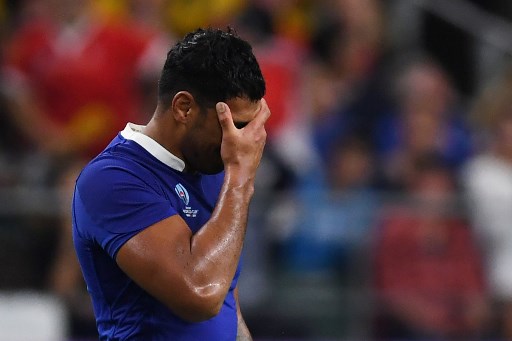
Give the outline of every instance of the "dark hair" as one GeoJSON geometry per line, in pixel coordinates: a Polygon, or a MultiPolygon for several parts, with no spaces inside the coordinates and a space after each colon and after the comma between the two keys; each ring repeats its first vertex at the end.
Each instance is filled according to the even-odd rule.
{"type": "Polygon", "coordinates": [[[449,172],[452,170],[449,163],[445,157],[441,153],[434,151],[428,151],[421,153],[412,159],[412,164],[413,168],[416,172],[420,172],[443,171],[449,172]]]}
{"type": "Polygon", "coordinates": [[[188,34],[180,41],[170,49],[159,81],[158,96],[159,102],[169,106],[176,93],[180,91],[189,91],[194,97],[200,106],[213,107],[217,102],[239,97],[255,101],[261,99],[265,93],[265,83],[260,68],[249,43],[242,39],[230,28],[225,31],[218,29],[209,28],[205,29],[198,29],[188,34]]]}

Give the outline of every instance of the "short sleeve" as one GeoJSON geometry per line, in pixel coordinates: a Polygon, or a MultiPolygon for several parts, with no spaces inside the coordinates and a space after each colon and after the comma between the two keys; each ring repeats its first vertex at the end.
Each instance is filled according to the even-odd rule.
{"type": "Polygon", "coordinates": [[[75,223],[77,231],[84,237],[94,241],[98,244],[114,259],[121,246],[132,237],[146,228],[164,219],[177,213],[175,209],[159,187],[155,177],[152,173],[141,166],[126,164],[130,161],[112,163],[99,161],[88,166],[78,178],[75,192],[74,207],[75,223]]]}

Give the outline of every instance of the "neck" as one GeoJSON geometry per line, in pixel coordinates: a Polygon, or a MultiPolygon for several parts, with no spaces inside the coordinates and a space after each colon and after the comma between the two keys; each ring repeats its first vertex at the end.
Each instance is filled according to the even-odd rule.
{"type": "Polygon", "coordinates": [[[177,127],[171,119],[169,119],[167,115],[159,115],[155,113],[144,129],[143,133],[153,139],[171,153],[182,160],[184,160],[183,155],[179,147],[179,142],[181,138],[181,134],[179,134],[177,127]]]}

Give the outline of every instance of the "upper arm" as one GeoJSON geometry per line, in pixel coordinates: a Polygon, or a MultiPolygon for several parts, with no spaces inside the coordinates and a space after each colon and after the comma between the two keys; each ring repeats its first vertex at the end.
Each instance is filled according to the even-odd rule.
{"type": "Polygon", "coordinates": [[[142,172],[138,174],[119,164],[114,165],[100,161],[87,166],[78,179],[75,192],[75,200],[80,205],[75,205],[74,212],[77,232],[98,244],[114,259],[119,249],[124,243],[144,229],[166,218],[177,214],[176,210],[165,196],[151,182],[151,176],[142,172]]]}
{"type": "Polygon", "coordinates": [[[144,290],[164,304],[177,315],[186,320],[193,321],[203,321],[216,315],[220,310],[233,280],[233,275],[238,259],[238,244],[242,239],[235,233],[243,231],[237,221],[232,222],[232,210],[224,209],[227,218],[208,221],[195,235],[187,224],[177,213],[175,197],[167,198],[166,192],[159,191],[158,182],[150,180],[155,177],[142,169],[132,172],[133,165],[123,168],[119,159],[111,162],[97,162],[87,167],[78,180],[75,196],[74,220],[76,233],[102,247],[118,265],[123,272],[144,290]]]}
{"type": "Polygon", "coordinates": [[[199,258],[193,254],[191,249],[193,234],[184,220],[178,215],[174,215],[152,225],[135,235],[122,246],[117,254],[116,261],[121,269],[142,288],[165,305],[177,315],[186,320],[193,322],[200,322],[214,317],[220,310],[225,296],[219,296],[219,289],[218,284],[212,283],[202,264],[210,261],[207,256],[199,258]]]}
{"type": "Polygon", "coordinates": [[[201,291],[197,286],[199,274],[195,271],[190,249],[192,233],[188,225],[177,213],[173,205],[151,180],[151,174],[147,174],[140,170],[135,172],[131,170],[134,166],[122,167],[117,160],[116,164],[100,161],[87,167],[78,179],[75,198],[78,203],[74,211],[77,231],[98,244],[114,259],[125,274],[150,294],[166,305],[178,315],[184,318],[196,318],[187,310],[202,309],[207,301],[199,301],[200,295],[208,292],[208,288],[201,291]]]}
{"type": "Polygon", "coordinates": [[[142,288],[167,306],[175,313],[185,318],[192,319],[195,314],[194,309],[196,297],[194,290],[194,286],[189,277],[191,265],[189,261],[190,253],[190,241],[193,235],[184,220],[179,215],[173,215],[148,227],[131,238],[122,246],[117,254],[116,261],[121,269],[142,288]]]}

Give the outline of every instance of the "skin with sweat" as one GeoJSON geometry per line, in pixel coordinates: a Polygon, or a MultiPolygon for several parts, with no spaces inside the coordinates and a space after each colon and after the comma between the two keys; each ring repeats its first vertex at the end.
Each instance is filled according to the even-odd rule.
{"type": "MultiPolygon", "coordinates": [[[[157,107],[157,111],[147,126],[144,132],[186,163],[185,171],[212,174],[225,169],[225,179],[215,208],[210,219],[195,235],[179,215],[171,216],[149,227],[132,238],[120,248],[116,260],[122,270],[144,289],[169,307],[176,314],[188,321],[203,321],[217,315],[227,294],[238,263],[246,231],[248,207],[254,191],[254,179],[262,154],[266,138],[264,125],[270,114],[265,100],[255,101],[239,98],[217,103],[216,109],[202,109],[190,93],[184,91],[176,94],[169,108],[157,107]]],[[[239,329],[239,336],[250,340],[244,323],[239,329]]]]}

